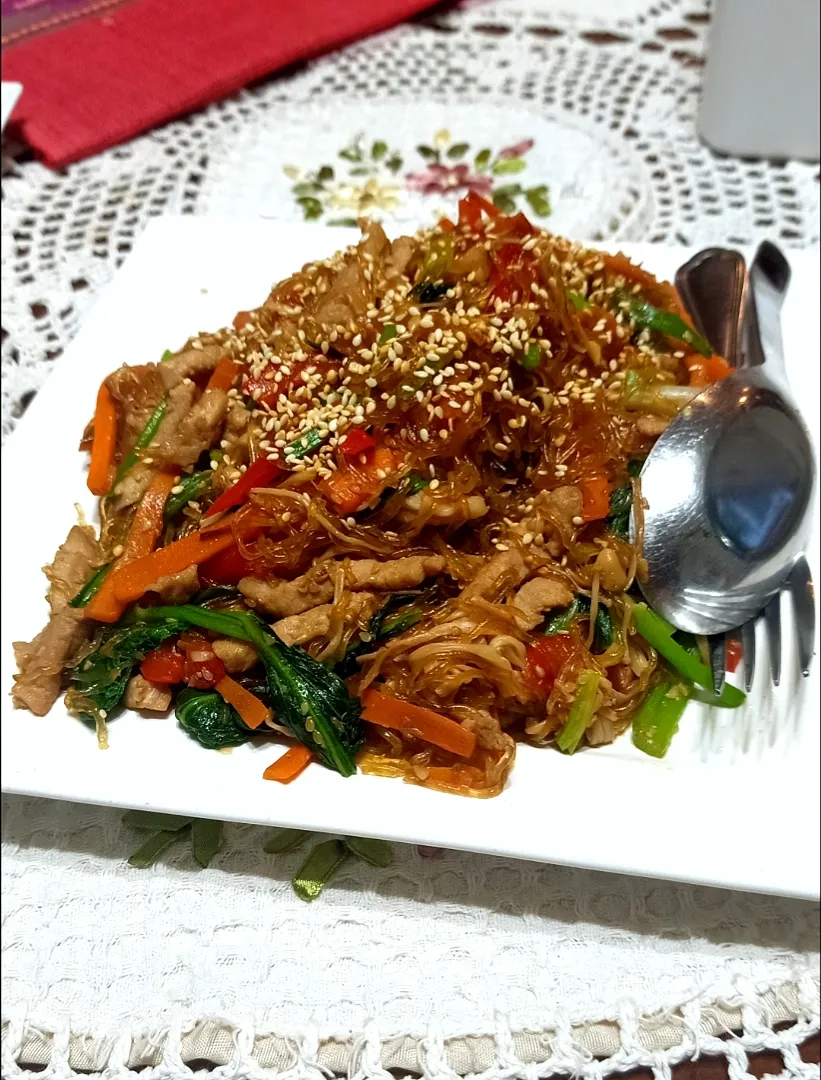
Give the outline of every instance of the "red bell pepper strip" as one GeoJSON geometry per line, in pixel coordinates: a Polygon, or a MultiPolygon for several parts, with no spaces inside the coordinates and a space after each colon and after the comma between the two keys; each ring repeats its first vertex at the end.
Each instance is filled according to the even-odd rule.
{"type": "Polygon", "coordinates": [[[373,436],[359,428],[355,428],[344,435],[344,440],[340,442],[340,449],[343,454],[347,456],[354,456],[372,448],[376,445],[376,441],[373,436]]]}
{"type": "Polygon", "coordinates": [[[221,514],[238,506],[245,502],[251,491],[255,488],[268,486],[283,471],[277,463],[266,458],[258,458],[231,488],[221,494],[209,508],[202,522],[204,524],[221,514]]]}

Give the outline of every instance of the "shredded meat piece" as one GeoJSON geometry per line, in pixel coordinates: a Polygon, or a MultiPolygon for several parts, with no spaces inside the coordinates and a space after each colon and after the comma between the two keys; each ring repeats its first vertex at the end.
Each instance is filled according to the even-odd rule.
{"type": "Polygon", "coordinates": [[[171,689],[148,681],[141,674],[133,675],[127,684],[124,702],[126,708],[156,712],[166,712],[170,707],[172,696],[171,689]]]}
{"type": "Polygon", "coordinates": [[[214,370],[225,351],[221,346],[214,344],[204,346],[200,348],[188,348],[170,357],[159,365],[159,371],[166,389],[170,390],[181,383],[185,378],[194,378],[214,370]]]}
{"type": "Polygon", "coordinates": [[[471,708],[459,709],[452,709],[453,712],[463,712],[464,716],[460,720],[461,726],[468,730],[473,731],[480,747],[492,750],[503,750],[509,740],[509,736],[505,736],[498,721],[487,710],[471,708]]]}
{"type": "Polygon", "coordinates": [[[194,384],[181,383],[169,392],[167,406],[148,457],[152,459],[150,463],[138,462],[123,478],[114,490],[117,497],[115,509],[119,511],[137,503],[149,487],[154,473],[155,447],[170,440],[183,418],[190,411],[196,392],[194,384]]]}
{"type": "Polygon", "coordinates": [[[202,452],[210,448],[217,440],[226,415],[229,400],[226,392],[220,389],[207,389],[199,400],[182,420],[174,433],[167,439],[158,439],[158,445],[155,452],[157,457],[169,463],[185,466],[194,464],[202,452]]]}
{"type": "Polygon", "coordinates": [[[402,236],[394,240],[391,245],[390,262],[395,270],[399,274],[404,274],[417,249],[416,241],[411,236],[402,236]]]}
{"type": "Polygon", "coordinates": [[[636,423],[636,429],[640,434],[651,437],[656,437],[662,434],[670,423],[670,419],[649,415],[640,416],[636,423]]]}
{"type": "Polygon", "coordinates": [[[196,566],[191,566],[185,570],[171,575],[161,577],[145,591],[157,593],[165,604],[179,604],[186,603],[200,588],[198,573],[196,566]]]}
{"type": "Polygon", "coordinates": [[[14,677],[13,699],[15,706],[27,708],[36,715],[45,715],[60,694],[62,674],[67,663],[76,653],[90,633],[91,625],[84,619],[82,609],[70,608],[68,604],[91,574],[93,568],[102,562],[102,553],[92,528],[74,526],[57,552],[54,561],[45,571],[50,583],[48,598],[51,614],[48,624],[30,643],[16,642],[13,646],[19,671],[14,677]]]}
{"type": "MultiPolygon", "coordinates": [[[[272,629],[286,645],[303,644],[329,633],[334,605],[329,603],[317,606],[300,614],[287,617],[279,620],[272,625],[272,629]]],[[[369,618],[381,601],[368,593],[351,594],[346,592],[342,597],[345,605],[345,621],[347,625],[369,618]]]]}
{"type": "Polygon", "coordinates": [[[572,519],[583,514],[583,498],[580,488],[573,486],[563,486],[553,490],[544,497],[543,506],[546,513],[559,520],[569,529],[572,524],[572,519]]]}
{"type": "Polygon", "coordinates": [[[249,670],[258,661],[258,655],[254,646],[246,642],[226,638],[213,641],[212,646],[214,652],[223,663],[229,674],[239,673],[249,670]]]}
{"type": "Polygon", "coordinates": [[[382,226],[378,222],[367,219],[362,219],[359,224],[363,231],[363,236],[358,246],[359,252],[366,260],[372,259],[375,265],[379,265],[391,250],[391,244],[382,226]]]}
{"type": "Polygon", "coordinates": [[[481,568],[473,579],[462,592],[461,599],[469,599],[479,597],[490,600],[497,600],[523,580],[527,572],[527,568],[524,558],[516,547],[506,551],[497,553],[481,568]]]}
{"type": "Polygon", "coordinates": [[[565,584],[550,577],[536,577],[522,585],[516,593],[513,602],[517,611],[517,622],[524,630],[531,630],[541,622],[544,612],[553,608],[567,606],[573,601],[573,594],[565,584]]]}
{"type": "MultiPolygon", "coordinates": [[[[242,579],[239,583],[240,592],[254,605],[273,615],[281,617],[300,614],[331,600],[335,591],[326,563],[320,563],[305,574],[290,582],[266,582],[251,577],[242,579]]],[[[421,583],[425,578],[442,572],[445,568],[445,558],[436,555],[407,556],[388,562],[371,559],[342,562],[346,585],[352,590],[375,589],[392,591],[412,587],[421,583]]]]}
{"type": "Polygon", "coordinates": [[[163,381],[156,365],[151,364],[129,367],[124,365],[108,376],[104,381],[116,404],[119,424],[118,454],[121,459],[132,449],[137,438],[162,399],[164,391],[163,381]]]}

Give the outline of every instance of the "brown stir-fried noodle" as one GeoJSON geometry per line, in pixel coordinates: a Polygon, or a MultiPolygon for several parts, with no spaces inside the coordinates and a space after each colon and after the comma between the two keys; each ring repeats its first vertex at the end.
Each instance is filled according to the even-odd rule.
{"type": "MultiPolygon", "coordinates": [[[[357,650],[347,689],[359,696],[372,689],[444,716],[476,735],[476,750],[467,760],[406,730],[369,722],[358,762],[363,771],[483,798],[500,792],[514,760],[516,740],[549,744],[566,723],[585,671],[600,676],[584,737],[589,746],[608,743],[628,727],[654,676],[659,657],[632,627],[632,595],[641,571],[642,497],[635,469],[687,393],[669,396],[669,387],[695,385],[712,377],[688,343],[641,326],[634,301],[683,316],[675,292],[623,258],[584,249],[472,198],[463,202],[459,220],[389,242],[379,224],[363,222],[362,242],[333,258],[310,264],[275,287],[260,308],[239,314],[232,328],[196,337],[160,364],[116,371],[107,382],[118,407],[117,463],[123,462],[160,393],[186,398],[173,424],[164,422],[149,450],[104,503],[101,545],[90,565],[118,558],[153,471],[172,467],[180,484],[197,469],[212,469],[211,483],[164,526],[160,546],[198,531],[204,539],[232,531],[242,563],[231,605],[259,612],[287,644],[296,643],[329,667],[357,650]],[[261,458],[280,466],[227,513],[209,514],[209,507],[261,458]],[[373,634],[374,616],[400,592],[413,616],[398,634],[373,634]],[[208,380],[226,355],[236,364],[230,390],[214,390],[208,380]],[[625,525],[632,504],[635,535],[631,544],[625,525]]],[[[210,581],[202,566],[184,590],[187,598],[210,581]]],[[[160,581],[154,598],[167,598],[168,581],[160,581]]]]}

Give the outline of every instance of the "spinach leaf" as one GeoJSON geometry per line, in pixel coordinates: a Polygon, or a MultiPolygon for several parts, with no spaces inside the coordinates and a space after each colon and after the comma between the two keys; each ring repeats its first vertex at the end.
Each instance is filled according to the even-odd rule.
{"type": "MultiPolygon", "coordinates": [[[[633,500],[633,489],[632,484],[628,483],[616,489],[610,495],[610,512],[605,520],[605,524],[611,532],[620,537],[626,539],[629,531],[629,523],[633,500]]],[[[636,459],[628,463],[628,474],[631,479],[639,476],[644,463],[643,459],[636,459]]]]}
{"type": "Polygon", "coordinates": [[[632,321],[636,326],[659,332],[672,339],[684,342],[697,352],[706,357],[712,356],[712,351],[706,339],[674,313],[663,311],[637,297],[631,297],[628,312],[632,321]]]}
{"type": "Polygon", "coordinates": [[[451,286],[442,281],[422,281],[412,288],[409,295],[416,298],[421,305],[431,305],[436,303],[442,299],[451,286]]]}
{"type": "Polygon", "coordinates": [[[371,618],[368,625],[368,640],[360,640],[349,645],[343,658],[337,665],[335,670],[341,678],[346,679],[359,670],[358,658],[372,651],[376,645],[402,633],[420,621],[423,616],[423,610],[419,603],[422,594],[418,591],[393,594],[386,602],[371,618]]]}
{"type": "Polygon", "coordinates": [[[135,665],[168,638],[185,630],[186,624],[172,620],[162,620],[154,624],[139,622],[102,629],[97,635],[90,652],[80,660],[70,673],[70,686],[66,696],[66,705],[70,713],[96,721],[105,720],[120,704],[135,665]]]}
{"type": "Polygon", "coordinates": [[[225,701],[216,691],[187,688],[180,693],[176,701],[175,714],[181,727],[207,749],[218,749],[243,745],[253,734],[242,721],[235,709],[225,701]]]}
{"type": "MultiPolygon", "coordinates": [[[[569,632],[571,625],[576,619],[589,616],[591,609],[590,598],[578,593],[569,606],[552,611],[544,630],[546,636],[569,632]]],[[[603,652],[613,643],[615,634],[609,609],[601,603],[597,610],[592,647],[592,653],[597,654],[603,652]]]]}

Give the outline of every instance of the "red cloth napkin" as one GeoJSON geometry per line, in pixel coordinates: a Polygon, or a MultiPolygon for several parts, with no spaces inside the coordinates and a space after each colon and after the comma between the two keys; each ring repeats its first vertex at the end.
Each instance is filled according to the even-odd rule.
{"type": "Polygon", "coordinates": [[[129,139],[182,114],[203,107],[280,68],[389,27],[432,5],[430,0],[125,0],[3,0],[3,79],[23,83],[23,94],[12,117],[27,141],[50,167],[59,168],[129,139]]]}

